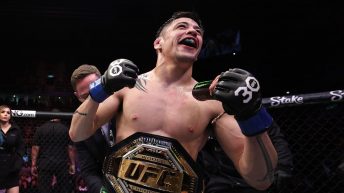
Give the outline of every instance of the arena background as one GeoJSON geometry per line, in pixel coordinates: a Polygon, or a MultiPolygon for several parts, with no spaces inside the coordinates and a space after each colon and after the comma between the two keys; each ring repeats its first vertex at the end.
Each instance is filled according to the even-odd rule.
{"type": "MultiPolygon", "coordinates": [[[[237,1],[176,0],[172,2],[157,0],[144,1],[136,0],[72,0],[31,0],[27,1],[13,0],[2,0],[0,4],[0,20],[1,24],[0,37],[2,71],[0,89],[0,103],[10,103],[14,109],[47,111],[53,107],[57,107],[66,112],[72,112],[78,104],[72,93],[69,81],[72,70],[82,63],[95,64],[104,72],[110,62],[118,58],[127,58],[133,60],[143,73],[155,66],[155,55],[152,45],[156,29],[176,10],[196,10],[200,15],[206,28],[205,41],[201,56],[194,69],[194,75],[197,80],[206,80],[214,78],[217,74],[231,67],[244,68],[254,73],[261,82],[264,97],[316,93],[343,89],[344,82],[343,73],[344,14],[339,2],[326,2],[307,0],[274,1],[270,0],[256,1],[251,0],[237,1]]],[[[343,192],[343,177],[336,168],[343,158],[343,103],[324,102],[326,103],[294,106],[286,106],[279,108],[270,108],[271,112],[278,121],[291,144],[292,150],[295,154],[296,171],[296,186],[290,192],[301,192],[338,193],[343,192]]],[[[20,118],[18,122],[29,133],[33,133],[38,125],[47,118],[32,119],[20,118]]],[[[31,134],[26,134],[29,149],[31,134]]]]}
{"type": "Polygon", "coordinates": [[[145,1],[137,0],[72,0],[30,0],[26,1],[16,0],[2,0],[0,4],[0,20],[1,62],[8,70],[2,74],[3,81],[0,87],[1,92],[19,91],[24,92],[45,92],[48,88],[53,81],[62,82],[62,88],[52,88],[55,92],[63,89],[71,91],[68,82],[72,69],[83,63],[95,64],[104,72],[110,62],[118,58],[127,58],[133,60],[140,68],[143,73],[155,65],[155,55],[152,45],[156,29],[176,10],[196,10],[202,18],[206,29],[206,41],[210,42],[208,46],[209,54],[198,62],[207,61],[201,68],[195,68],[195,73],[199,79],[208,79],[212,78],[221,71],[230,67],[241,67],[255,73],[262,83],[265,96],[281,95],[288,91],[292,93],[300,93],[319,92],[330,89],[342,89],[344,79],[341,75],[344,61],[342,56],[344,39],[344,14],[338,1],[328,1],[296,0],[282,1],[264,0],[260,1],[248,0],[213,1],[205,0],[176,0],[172,2],[157,0],[149,0],[145,1]],[[235,31],[240,31],[240,50],[234,57],[230,51],[235,45],[233,36],[235,31]],[[55,75],[55,80],[46,80],[49,74],[55,75]],[[223,50],[217,52],[214,46],[223,50]]]}

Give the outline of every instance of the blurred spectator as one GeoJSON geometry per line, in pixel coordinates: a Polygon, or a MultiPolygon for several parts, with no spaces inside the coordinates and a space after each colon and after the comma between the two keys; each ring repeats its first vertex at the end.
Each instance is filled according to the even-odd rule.
{"type": "Polygon", "coordinates": [[[20,179],[19,183],[20,187],[20,191],[21,193],[28,192],[27,190],[30,188],[31,182],[31,168],[29,163],[28,160],[24,162],[24,166],[22,168],[20,172],[20,179]]]}
{"type": "Polygon", "coordinates": [[[73,188],[72,179],[72,175],[75,174],[75,158],[73,146],[72,142],[69,137],[68,132],[68,127],[62,123],[60,119],[55,118],[48,121],[42,125],[36,130],[33,141],[32,152],[32,165],[31,171],[32,175],[38,177],[38,189],[40,193],[49,193],[53,192],[60,193],[71,193],[73,188]],[[53,187],[54,177],[56,177],[56,183],[53,187]]]}
{"type": "Polygon", "coordinates": [[[7,193],[19,193],[19,176],[20,170],[23,164],[23,157],[25,150],[25,145],[22,136],[22,132],[18,125],[12,122],[11,116],[12,118],[11,108],[6,105],[0,105],[0,157],[0,190],[5,189],[7,193]]]}

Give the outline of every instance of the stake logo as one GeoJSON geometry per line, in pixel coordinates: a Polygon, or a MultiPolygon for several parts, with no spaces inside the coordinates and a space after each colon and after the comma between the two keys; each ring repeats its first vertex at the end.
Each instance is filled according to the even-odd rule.
{"type": "Polygon", "coordinates": [[[331,99],[331,101],[335,101],[335,102],[343,100],[344,96],[344,91],[342,90],[338,90],[334,91],[330,91],[331,99]]]}

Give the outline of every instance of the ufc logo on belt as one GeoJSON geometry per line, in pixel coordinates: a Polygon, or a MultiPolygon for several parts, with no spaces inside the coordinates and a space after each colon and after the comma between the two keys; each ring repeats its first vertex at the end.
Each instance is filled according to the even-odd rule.
{"type": "Polygon", "coordinates": [[[147,186],[152,188],[166,191],[170,192],[178,192],[181,188],[182,180],[184,175],[173,169],[141,161],[133,160],[125,159],[127,160],[123,160],[118,176],[118,177],[136,184],[147,186]]]}

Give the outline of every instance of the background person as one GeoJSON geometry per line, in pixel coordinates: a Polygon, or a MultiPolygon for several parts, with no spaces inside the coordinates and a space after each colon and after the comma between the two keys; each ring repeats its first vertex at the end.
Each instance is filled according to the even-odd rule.
{"type": "Polygon", "coordinates": [[[22,132],[18,125],[11,121],[12,116],[10,107],[6,105],[0,105],[0,128],[1,126],[0,133],[0,190],[5,189],[7,193],[19,193],[19,174],[24,162],[23,163],[23,158],[25,151],[25,145],[22,136],[22,132]]]}
{"type": "MultiPolygon", "coordinates": [[[[68,132],[68,127],[62,123],[60,119],[55,118],[46,122],[39,127],[34,134],[32,150],[31,154],[32,158],[31,171],[32,175],[37,177],[37,183],[38,189],[40,193],[54,192],[59,193],[69,193],[73,190],[72,177],[75,173],[75,153],[73,148],[73,144],[69,137],[68,132]],[[55,177],[56,183],[53,188],[52,183],[55,177]]],[[[54,112],[59,111],[54,109],[54,112]]]]}
{"type": "MultiPolygon", "coordinates": [[[[80,169],[81,178],[85,181],[87,188],[87,193],[99,193],[103,185],[102,167],[104,159],[110,147],[114,146],[114,128],[115,126],[113,122],[109,122],[96,131],[94,135],[83,141],[75,143],[76,148],[77,152],[78,162],[80,169]]],[[[90,83],[98,79],[101,75],[99,71],[96,66],[87,64],[83,64],[74,70],[71,76],[71,84],[75,95],[81,103],[86,100],[89,94],[89,87],[90,83]]]]}

